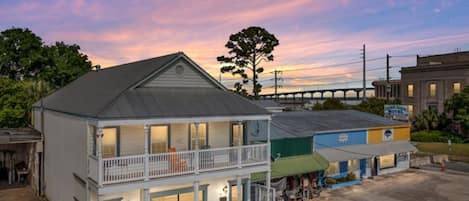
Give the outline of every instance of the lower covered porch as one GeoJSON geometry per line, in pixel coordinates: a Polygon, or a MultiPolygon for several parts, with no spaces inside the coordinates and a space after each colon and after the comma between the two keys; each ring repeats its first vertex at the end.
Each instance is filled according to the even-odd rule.
{"type": "Polygon", "coordinates": [[[109,186],[91,191],[90,198],[91,201],[143,201],[147,200],[154,201],[246,201],[253,200],[250,196],[249,190],[251,187],[251,181],[250,174],[245,174],[235,175],[240,171],[233,171],[233,174],[201,174],[200,177],[185,176],[169,178],[154,182],[148,182],[138,187],[125,186],[120,184],[109,186]]]}
{"type": "Polygon", "coordinates": [[[320,154],[329,161],[329,166],[325,173],[324,184],[333,189],[352,185],[359,184],[362,179],[385,174],[404,170],[409,168],[409,153],[416,151],[416,148],[407,141],[398,141],[396,142],[389,142],[377,144],[369,144],[346,146],[338,148],[328,148],[318,150],[319,155],[320,154]]]}
{"type": "MultiPolygon", "coordinates": [[[[271,165],[271,171],[272,177],[271,186],[274,191],[274,200],[307,200],[312,199],[318,196],[317,192],[319,187],[320,181],[324,174],[324,170],[326,170],[329,162],[317,153],[310,154],[291,156],[278,158],[273,161],[271,165]]],[[[253,197],[259,198],[258,200],[262,200],[261,189],[265,185],[265,173],[254,173],[251,178],[255,183],[253,186],[253,197]]]]}

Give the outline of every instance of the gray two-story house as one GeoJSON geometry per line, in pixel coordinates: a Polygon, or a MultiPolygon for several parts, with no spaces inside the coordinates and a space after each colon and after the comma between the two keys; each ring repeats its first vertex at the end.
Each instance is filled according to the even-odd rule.
{"type": "Polygon", "coordinates": [[[246,99],[229,91],[183,53],[176,53],[168,55],[91,71],[59,90],[34,105],[33,110],[36,129],[41,130],[40,126],[44,124],[44,162],[45,166],[44,181],[45,194],[50,201],[83,200],[103,201],[132,200],[142,201],[185,200],[195,201],[242,200],[249,200],[250,174],[265,171],[270,179],[270,157],[269,130],[266,126],[249,129],[248,125],[254,125],[264,121],[269,125],[271,117],[269,112],[246,99]]]}

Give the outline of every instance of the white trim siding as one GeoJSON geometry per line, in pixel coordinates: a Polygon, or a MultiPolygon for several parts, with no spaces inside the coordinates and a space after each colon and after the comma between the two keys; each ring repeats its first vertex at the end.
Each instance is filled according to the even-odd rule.
{"type": "Polygon", "coordinates": [[[180,123],[203,122],[212,122],[235,121],[240,121],[263,120],[270,120],[272,116],[268,115],[252,115],[250,116],[224,116],[202,117],[197,117],[175,118],[165,118],[143,119],[127,119],[105,120],[99,120],[97,124],[98,127],[116,126],[121,125],[149,124],[163,124],[180,123]]]}

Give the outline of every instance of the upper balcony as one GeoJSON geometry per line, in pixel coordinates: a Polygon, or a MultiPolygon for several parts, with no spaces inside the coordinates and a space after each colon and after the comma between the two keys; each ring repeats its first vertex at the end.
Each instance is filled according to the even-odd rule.
{"type": "Polygon", "coordinates": [[[158,125],[130,125],[106,127],[93,130],[97,132],[91,132],[91,137],[89,161],[89,178],[99,186],[129,182],[144,181],[161,178],[194,174],[200,174],[218,171],[228,171],[233,169],[260,166],[268,166],[269,158],[268,144],[264,141],[253,141],[248,139],[246,122],[235,123],[231,122],[207,122],[205,123],[181,123],[158,125]]]}

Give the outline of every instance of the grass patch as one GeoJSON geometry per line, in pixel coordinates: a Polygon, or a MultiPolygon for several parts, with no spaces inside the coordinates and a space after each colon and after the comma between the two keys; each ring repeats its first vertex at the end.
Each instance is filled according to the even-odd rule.
{"type": "Polygon", "coordinates": [[[458,156],[469,157],[469,144],[452,144],[451,147],[451,152],[447,143],[435,143],[419,142],[415,142],[416,146],[420,153],[421,152],[428,153],[443,154],[454,155],[458,156]]]}
{"type": "Polygon", "coordinates": [[[448,137],[453,143],[463,143],[465,142],[463,137],[449,132],[436,130],[432,130],[430,131],[420,131],[411,133],[411,141],[420,142],[438,142],[445,143],[448,141],[448,137]]]}

